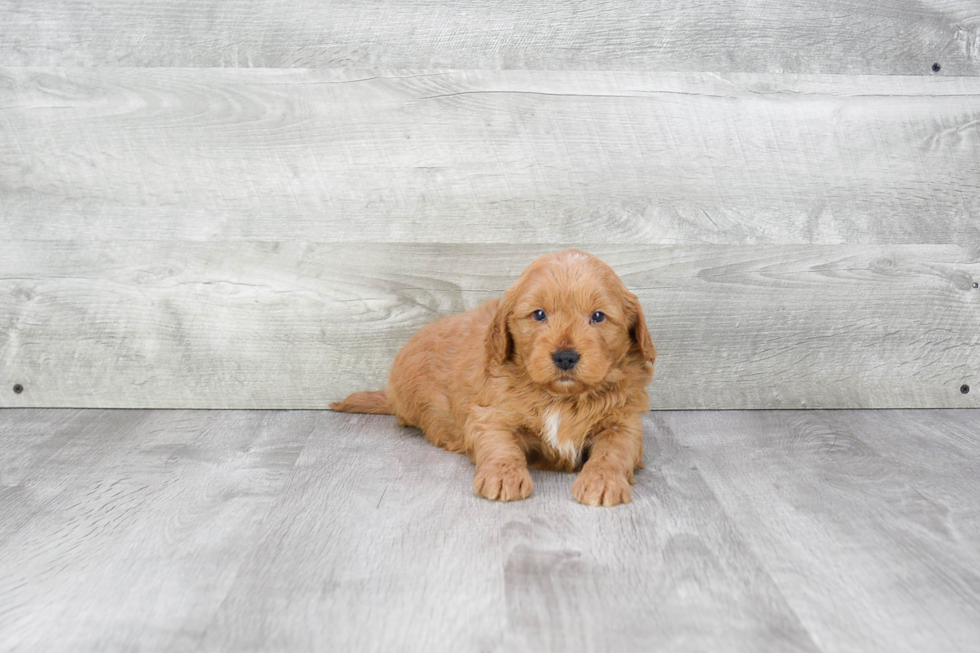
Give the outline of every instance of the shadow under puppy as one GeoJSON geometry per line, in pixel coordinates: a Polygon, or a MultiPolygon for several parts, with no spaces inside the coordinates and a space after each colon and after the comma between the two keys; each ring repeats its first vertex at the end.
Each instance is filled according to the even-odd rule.
{"type": "Polygon", "coordinates": [[[645,387],[653,376],[655,353],[639,301],[607,264],[585,252],[571,250],[543,255],[530,264],[503,296],[459,315],[445,317],[419,331],[397,354],[385,391],[355,393],[330,407],[338,411],[397,415],[400,425],[420,427],[433,445],[468,455],[476,465],[473,487],[477,494],[491,500],[509,501],[529,497],[534,486],[527,467],[580,472],[572,488],[573,497],[583,504],[609,506],[630,502],[634,470],[642,466],[642,414],[650,409],[645,387]]]}

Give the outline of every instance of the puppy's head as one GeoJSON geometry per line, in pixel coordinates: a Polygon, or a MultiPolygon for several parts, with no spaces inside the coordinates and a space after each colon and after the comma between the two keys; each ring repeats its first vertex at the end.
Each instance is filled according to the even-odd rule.
{"type": "Polygon", "coordinates": [[[542,256],[533,262],[506,293],[488,330],[486,340],[488,368],[493,369],[511,360],[535,384],[555,395],[579,394],[623,378],[626,363],[652,364],[656,355],[639,301],[626,287],[610,267],[594,256],[577,250],[569,250],[542,256]]]}

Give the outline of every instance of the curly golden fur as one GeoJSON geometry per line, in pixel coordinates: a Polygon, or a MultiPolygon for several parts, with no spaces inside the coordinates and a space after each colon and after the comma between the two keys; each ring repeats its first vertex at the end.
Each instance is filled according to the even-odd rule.
{"type": "Polygon", "coordinates": [[[397,354],[385,391],[356,393],[331,407],[338,411],[395,414],[402,425],[420,427],[429,441],[448,450],[466,454],[475,462],[474,492],[488,499],[507,501],[529,497],[533,487],[528,468],[580,471],[572,489],[573,497],[583,504],[609,506],[630,502],[634,470],[642,466],[642,414],[649,409],[646,386],[652,377],[655,352],[639,301],[608,265],[592,255],[574,249],[542,256],[530,264],[503,296],[459,315],[444,318],[420,330],[397,354]]]}

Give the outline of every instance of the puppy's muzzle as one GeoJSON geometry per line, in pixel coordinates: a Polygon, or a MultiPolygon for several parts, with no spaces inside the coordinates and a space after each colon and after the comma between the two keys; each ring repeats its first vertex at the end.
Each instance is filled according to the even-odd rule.
{"type": "Polygon", "coordinates": [[[580,355],[575,349],[567,349],[565,350],[558,350],[553,353],[552,358],[555,365],[560,369],[566,371],[572,369],[580,361],[580,355]]]}

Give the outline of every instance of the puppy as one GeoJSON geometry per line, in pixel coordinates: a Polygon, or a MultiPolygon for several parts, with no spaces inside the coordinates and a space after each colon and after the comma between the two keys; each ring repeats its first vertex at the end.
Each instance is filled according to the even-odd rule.
{"type": "Polygon", "coordinates": [[[429,441],[447,450],[466,454],[475,462],[474,491],[486,499],[508,501],[527,498],[534,488],[528,468],[580,471],[571,491],[576,501],[593,506],[610,506],[630,502],[634,470],[642,466],[642,414],[650,409],[645,387],[652,377],[655,352],[640,303],[608,265],[586,252],[570,250],[542,256],[530,264],[503,296],[459,315],[445,317],[419,331],[397,354],[385,391],[355,393],[330,407],[338,411],[397,415],[400,425],[421,428],[429,441]]]}

